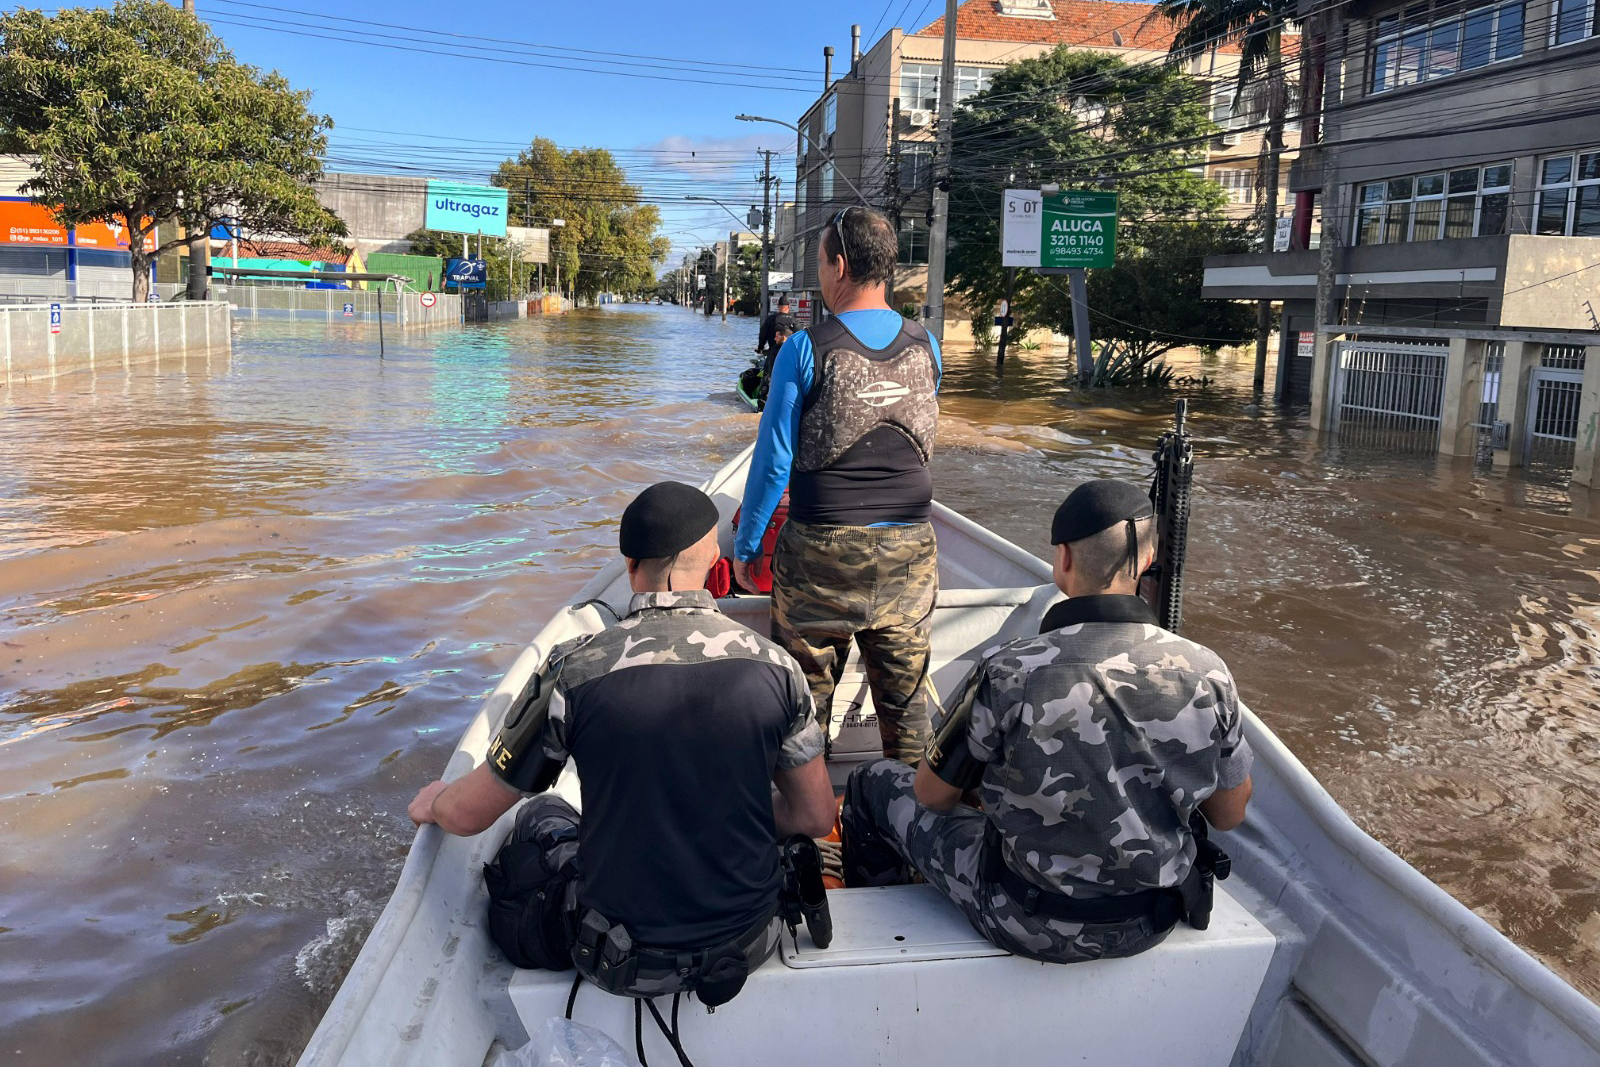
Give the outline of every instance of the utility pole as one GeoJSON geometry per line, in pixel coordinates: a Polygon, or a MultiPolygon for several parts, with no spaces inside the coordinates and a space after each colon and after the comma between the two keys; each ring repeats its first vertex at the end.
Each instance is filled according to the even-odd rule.
{"type": "Polygon", "coordinates": [[[948,195],[951,151],[953,142],[953,112],[954,106],[957,0],[946,0],[944,22],[943,50],[939,88],[939,125],[935,158],[935,176],[929,246],[928,281],[924,309],[924,325],[940,343],[944,338],[944,297],[948,223],[948,195]]]}
{"type": "MultiPolygon", "coordinates": [[[[889,220],[897,239],[897,249],[901,222],[902,194],[900,182],[901,155],[899,134],[900,118],[900,103],[898,94],[891,100],[890,149],[887,182],[889,193],[889,220]]],[[[891,308],[895,308],[895,294],[897,265],[891,265],[891,272],[886,287],[886,301],[891,308]]]]}
{"type": "MultiPolygon", "coordinates": [[[[208,295],[209,279],[209,226],[206,231],[199,233],[190,232],[188,241],[189,273],[187,292],[190,299],[203,300],[208,295]]],[[[197,20],[194,0],[182,0],[182,12],[197,20]]]]}
{"type": "Polygon", "coordinates": [[[771,168],[772,150],[760,150],[765,160],[762,180],[763,188],[763,206],[761,244],[761,270],[759,318],[764,320],[769,310],[770,234],[771,204],[771,168]]]}

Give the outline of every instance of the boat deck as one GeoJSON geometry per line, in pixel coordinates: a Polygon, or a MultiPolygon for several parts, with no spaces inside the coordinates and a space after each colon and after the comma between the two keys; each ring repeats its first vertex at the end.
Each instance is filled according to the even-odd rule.
{"type": "MultiPolygon", "coordinates": [[[[960,911],[929,885],[830,891],[836,934],[828,949],[817,950],[802,929],[797,942],[786,935],[777,953],[751,976],[740,996],[710,1015],[695,1001],[684,1002],[680,1016],[682,1046],[698,1067],[730,1067],[754,1063],[782,1067],[820,1064],[1030,1067],[1048,1063],[1118,1064],[1122,1067],[1225,1067],[1230,1063],[1276,950],[1276,937],[1228,892],[1218,892],[1211,927],[1201,932],[1180,924],[1161,946],[1134,957],[1062,966],[1037,963],[997,949],[973,930],[960,911]]],[[[509,986],[509,997],[524,1027],[533,1034],[549,1017],[563,1015],[574,973],[518,971],[509,986]]],[[[573,1020],[598,1028],[632,1051],[633,1003],[585,986],[575,1002],[573,1020]]],[[[649,1063],[675,1063],[675,1053],[647,1019],[643,1041],[649,1063]]]]}

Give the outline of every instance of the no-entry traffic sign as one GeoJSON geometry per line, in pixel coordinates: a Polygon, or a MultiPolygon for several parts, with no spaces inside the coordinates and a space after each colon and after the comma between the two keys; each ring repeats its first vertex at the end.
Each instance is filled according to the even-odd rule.
{"type": "Polygon", "coordinates": [[[437,298],[435,294],[431,292],[423,292],[420,297],[421,306],[425,308],[432,308],[436,303],[437,298]]]}

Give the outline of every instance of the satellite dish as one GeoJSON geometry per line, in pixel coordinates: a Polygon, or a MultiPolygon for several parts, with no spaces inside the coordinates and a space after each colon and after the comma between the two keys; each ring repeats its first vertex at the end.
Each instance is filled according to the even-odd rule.
{"type": "Polygon", "coordinates": [[[1119,47],[1124,46],[1124,39],[1119,30],[1112,30],[1112,38],[1115,45],[1119,47]]]}

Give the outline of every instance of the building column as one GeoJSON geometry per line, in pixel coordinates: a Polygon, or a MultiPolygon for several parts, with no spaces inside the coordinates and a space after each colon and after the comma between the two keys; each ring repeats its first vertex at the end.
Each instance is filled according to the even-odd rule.
{"type": "Polygon", "coordinates": [[[1504,343],[1504,355],[1498,393],[1496,421],[1507,423],[1507,447],[1493,451],[1492,462],[1495,467],[1509,467],[1522,466],[1525,461],[1523,443],[1527,413],[1527,392],[1532,370],[1536,368],[1542,352],[1542,344],[1509,340],[1504,343]]]}
{"type": "Polygon", "coordinates": [[[1600,484],[1600,346],[1587,346],[1585,353],[1585,367],[1580,396],[1572,482],[1593,488],[1600,484]]]}
{"type": "Polygon", "coordinates": [[[1474,456],[1477,450],[1477,425],[1482,408],[1486,341],[1466,338],[1450,338],[1442,403],[1438,450],[1444,454],[1456,456],[1474,456]]]}
{"type": "Polygon", "coordinates": [[[1333,393],[1338,340],[1335,335],[1318,331],[1316,335],[1311,386],[1311,425],[1314,431],[1320,434],[1332,430],[1333,407],[1335,400],[1333,393]]]}

